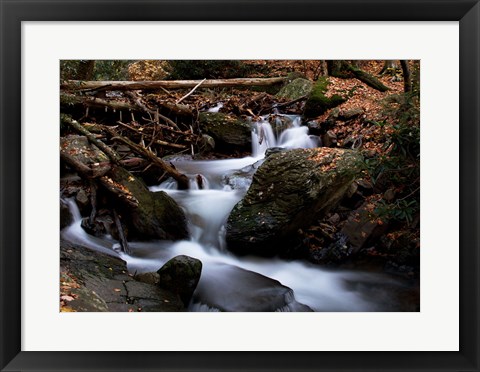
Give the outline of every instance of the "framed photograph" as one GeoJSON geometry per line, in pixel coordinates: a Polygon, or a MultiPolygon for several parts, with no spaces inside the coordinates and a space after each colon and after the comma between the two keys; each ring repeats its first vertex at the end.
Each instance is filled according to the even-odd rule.
{"type": "Polygon", "coordinates": [[[478,371],[478,270],[479,66],[480,6],[478,1],[291,1],[95,2],[91,1],[19,2],[0,0],[2,12],[1,127],[1,351],[1,371],[38,370],[183,370],[187,371],[232,370],[319,370],[478,371]]]}

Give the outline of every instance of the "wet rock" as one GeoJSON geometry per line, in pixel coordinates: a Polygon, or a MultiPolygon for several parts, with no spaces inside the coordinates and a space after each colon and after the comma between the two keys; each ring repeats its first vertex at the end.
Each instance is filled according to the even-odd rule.
{"type": "Polygon", "coordinates": [[[233,150],[249,151],[251,148],[251,124],[239,118],[229,115],[221,113],[205,112],[201,112],[198,117],[200,129],[206,134],[207,134],[213,138],[218,149],[231,152],[233,150]]]}
{"type": "Polygon", "coordinates": [[[310,226],[316,219],[321,218],[334,206],[339,202],[362,169],[362,157],[358,152],[347,150],[323,148],[298,149],[281,152],[268,157],[254,175],[252,184],[244,198],[233,208],[226,225],[226,237],[228,249],[240,254],[252,253],[262,255],[278,254],[288,246],[299,228],[310,226]]]}
{"type": "Polygon", "coordinates": [[[87,193],[84,189],[80,189],[76,195],[75,198],[78,207],[82,215],[85,215],[89,213],[91,208],[90,203],[90,199],[87,193]]]}
{"type": "Polygon", "coordinates": [[[346,101],[346,99],[336,94],[330,97],[326,95],[328,88],[329,83],[328,78],[324,77],[320,77],[314,85],[311,92],[308,97],[305,104],[304,109],[304,116],[308,118],[313,118],[321,115],[325,113],[326,111],[339,105],[346,101]]]}
{"type": "Polygon", "coordinates": [[[284,311],[312,311],[309,307],[296,301],[292,290],[282,284],[278,281],[248,270],[245,270],[238,267],[225,264],[217,264],[215,267],[205,271],[202,275],[202,280],[198,287],[194,297],[194,301],[223,312],[261,312],[284,311]]]}
{"type": "Polygon", "coordinates": [[[265,152],[265,158],[269,157],[271,155],[285,151],[287,151],[287,149],[283,147],[270,147],[272,148],[268,148],[265,152]]]}
{"type": "Polygon", "coordinates": [[[275,96],[279,98],[284,98],[288,100],[295,100],[304,96],[308,95],[311,91],[313,87],[313,83],[309,80],[302,78],[296,78],[289,83],[282,87],[280,91],[275,96]]]}
{"type": "Polygon", "coordinates": [[[112,180],[112,184],[108,187],[115,187],[117,184],[122,193],[117,205],[122,222],[125,223],[129,231],[129,237],[140,240],[157,239],[164,239],[173,240],[184,239],[188,237],[188,233],[185,214],[175,201],[163,191],[157,192],[150,192],[143,182],[121,167],[113,166],[110,172],[107,173],[107,177],[112,180]]]}
{"type": "Polygon", "coordinates": [[[281,133],[290,128],[293,126],[293,121],[291,117],[284,115],[273,115],[269,117],[269,122],[276,137],[279,138],[281,134],[281,133]]]}
{"type": "Polygon", "coordinates": [[[88,217],[82,219],[81,223],[81,227],[88,233],[94,236],[101,237],[107,235],[112,235],[115,239],[118,235],[114,221],[110,215],[103,215],[97,214],[94,219],[92,225],[90,222],[90,218],[88,217]]]}
{"type": "Polygon", "coordinates": [[[214,138],[206,134],[202,134],[201,138],[198,145],[199,147],[199,153],[204,154],[212,152],[215,148],[215,142],[214,138]]]}
{"type": "Polygon", "coordinates": [[[60,229],[61,229],[68,226],[69,225],[73,222],[73,217],[71,213],[67,203],[60,199],[60,229]]]}
{"type": "Polygon", "coordinates": [[[160,278],[159,274],[156,272],[145,272],[147,273],[142,273],[134,275],[134,279],[140,282],[157,285],[159,284],[160,278]]]}
{"type": "Polygon", "coordinates": [[[247,190],[250,186],[252,181],[253,175],[258,168],[263,162],[263,158],[254,163],[234,172],[230,174],[227,174],[222,177],[222,184],[230,186],[234,190],[247,190]]]}
{"type": "Polygon", "coordinates": [[[82,246],[68,242],[62,239],[60,246],[60,262],[61,280],[63,288],[62,292],[68,291],[64,298],[65,304],[70,311],[87,312],[144,311],[185,311],[184,306],[177,295],[162,289],[155,285],[135,281],[128,273],[126,263],[118,257],[94,251],[82,246]]]}
{"type": "Polygon", "coordinates": [[[185,305],[187,307],[189,303],[200,279],[202,268],[202,264],[200,260],[184,255],[180,255],[173,258],[166,263],[157,272],[159,275],[159,287],[178,295],[185,305]]]}
{"type": "MultiPolygon", "coordinates": [[[[315,135],[321,135],[322,133],[322,126],[320,122],[315,120],[311,120],[307,122],[306,121],[306,125],[309,130],[309,133],[315,135]]],[[[323,140],[322,141],[323,143],[323,140]]]]}

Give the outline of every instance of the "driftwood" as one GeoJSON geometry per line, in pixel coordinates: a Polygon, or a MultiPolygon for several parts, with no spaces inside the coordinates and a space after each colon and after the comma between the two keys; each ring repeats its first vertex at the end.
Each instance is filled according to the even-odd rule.
{"type": "Polygon", "coordinates": [[[169,164],[158,157],[148,149],[140,146],[134,143],[130,140],[126,138],[121,136],[112,129],[107,127],[106,129],[109,131],[112,136],[112,140],[117,140],[121,142],[130,147],[133,152],[148,159],[155,165],[159,167],[164,171],[171,176],[177,181],[179,189],[184,189],[184,190],[189,188],[189,181],[188,177],[183,174],[179,172],[173,167],[169,164]]]}
{"type": "MultiPolygon", "coordinates": [[[[92,81],[66,80],[61,85],[61,89],[76,91],[82,91],[129,90],[151,90],[163,88],[171,89],[182,88],[193,88],[199,84],[202,80],[174,80],[170,81],[166,80],[160,81],[92,81]]],[[[287,77],[278,77],[274,78],[248,78],[226,79],[216,79],[203,81],[202,88],[229,87],[254,86],[268,86],[280,84],[286,81],[287,77]]]]}

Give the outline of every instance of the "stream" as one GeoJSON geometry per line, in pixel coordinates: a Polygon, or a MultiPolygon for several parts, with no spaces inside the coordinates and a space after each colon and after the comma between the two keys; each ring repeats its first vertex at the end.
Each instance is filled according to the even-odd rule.
{"type": "Polygon", "coordinates": [[[253,124],[252,139],[252,156],[236,159],[199,161],[178,159],[172,161],[176,168],[190,178],[190,190],[177,190],[176,182],[170,179],[157,186],[150,187],[150,191],[165,191],[183,208],[187,216],[191,239],[173,242],[168,241],[130,242],[131,256],[121,252],[118,242],[107,236],[100,238],[89,235],[80,227],[81,217],[74,200],[67,200],[75,221],[61,231],[62,238],[111,255],[116,255],[126,261],[130,273],[155,272],[170,259],[178,255],[187,255],[201,260],[203,265],[200,281],[188,310],[193,311],[328,311],[332,312],[351,311],[404,311],[396,295],[406,287],[404,282],[388,274],[338,269],[328,269],[303,261],[288,261],[277,258],[266,258],[250,256],[238,257],[226,250],[224,225],[231,210],[247,191],[254,171],[261,163],[266,150],[273,147],[300,148],[316,147],[321,145],[319,137],[309,135],[307,127],[302,125],[298,116],[279,116],[290,123],[289,128],[276,134],[266,117],[253,124]]]}

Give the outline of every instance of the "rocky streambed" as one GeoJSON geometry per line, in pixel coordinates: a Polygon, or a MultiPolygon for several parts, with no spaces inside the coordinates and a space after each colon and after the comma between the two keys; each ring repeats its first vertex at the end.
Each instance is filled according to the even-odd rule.
{"type": "MultiPolygon", "coordinates": [[[[61,263],[62,283],[73,283],[63,295],[63,307],[75,311],[418,311],[418,287],[410,281],[379,272],[348,270],[341,266],[349,263],[366,244],[378,225],[365,223],[365,218],[371,222],[367,212],[357,218],[351,213],[340,235],[329,237],[333,243],[318,251],[308,249],[308,228],[317,221],[338,215],[338,205],[358,192],[358,179],[362,179],[363,157],[357,150],[318,147],[321,140],[309,134],[307,129],[294,117],[285,117],[287,123],[277,136],[266,119],[251,125],[252,156],[236,159],[214,160],[194,160],[184,157],[169,159],[170,164],[189,178],[190,189],[181,191],[173,178],[157,186],[148,187],[123,168],[113,167],[106,171],[103,181],[118,196],[116,207],[129,234],[128,251],[122,251],[114,221],[103,216],[99,210],[94,221],[79,216],[78,199],[66,201],[73,216],[62,231],[61,263]]],[[[101,163],[102,151],[86,142],[82,146],[90,163],[101,163]]],[[[64,145],[66,149],[77,138],[65,138],[64,145]]]]}

